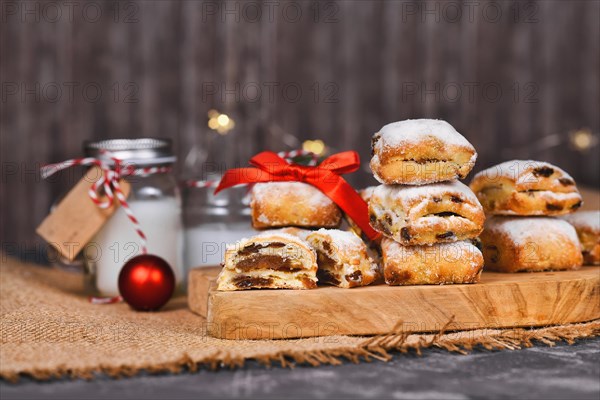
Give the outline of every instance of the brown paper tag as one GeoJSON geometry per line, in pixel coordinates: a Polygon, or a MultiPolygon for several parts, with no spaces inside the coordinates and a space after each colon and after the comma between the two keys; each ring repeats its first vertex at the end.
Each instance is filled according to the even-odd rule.
{"type": "MultiPolygon", "coordinates": [[[[63,256],[72,262],[83,248],[101,228],[107,220],[115,211],[117,206],[113,205],[106,209],[101,209],[90,199],[88,192],[91,185],[101,177],[102,173],[100,167],[92,167],[86,174],[44,220],[35,231],[41,236],[63,256]]],[[[130,191],[130,184],[121,179],[119,183],[122,191],[126,198],[130,191]]]]}

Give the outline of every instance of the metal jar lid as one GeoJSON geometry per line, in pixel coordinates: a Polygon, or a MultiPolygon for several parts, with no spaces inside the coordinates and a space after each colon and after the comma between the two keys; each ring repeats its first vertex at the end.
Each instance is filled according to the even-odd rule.
{"type": "Polygon", "coordinates": [[[111,163],[110,157],[115,157],[128,163],[139,165],[154,165],[171,164],[175,162],[176,158],[173,153],[172,148],[172,141],[169,139],[155,138],[141,138],[137,139],[112,139],[96,141],[84,141],[84,151],[86,156],[102,159],[111,163]],[[102,150],[110,151],[110,154],[103,153],[102,150]]]}

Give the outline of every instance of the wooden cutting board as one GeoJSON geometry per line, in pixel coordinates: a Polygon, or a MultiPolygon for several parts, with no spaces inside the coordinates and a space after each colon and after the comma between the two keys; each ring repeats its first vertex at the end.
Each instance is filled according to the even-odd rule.
{"type": "Polygon", "coordinates": [[[340,335],[371,335],[388,333],[401,321],[400,329],[406,332],[437,332],[453,319],[449,330],[540,326],[581,322],[600,318],[600,267],[584,267],[577,271],[547,272],[507,274],[484,272],[480,283],[468,285],[422,286],[388,286],[384,284],[350,289],[323,286],[313,290],[254,290],[223,292],[215,290],[215,280],[220,268],[198,268],[190,271],[188,293],[189,306],[192,311],[205,317],[207,333],[214,337],[228,339],[284,339],[304,337],[340,335]]]}

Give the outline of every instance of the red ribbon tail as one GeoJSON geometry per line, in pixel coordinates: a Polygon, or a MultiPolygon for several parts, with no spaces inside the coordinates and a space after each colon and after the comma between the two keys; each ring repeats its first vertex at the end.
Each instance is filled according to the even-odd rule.
{"type": "Polygon", "coordinates": [[[307,182],[318,188],[338,205],[360,228],[370,240],[376,240],[382,235],[373,229],[369,223],[368,208],[367,204],[351,185],[340,176],[332,173],[324,179],[319,179],[314,181],[308,180],[307,182]]]}

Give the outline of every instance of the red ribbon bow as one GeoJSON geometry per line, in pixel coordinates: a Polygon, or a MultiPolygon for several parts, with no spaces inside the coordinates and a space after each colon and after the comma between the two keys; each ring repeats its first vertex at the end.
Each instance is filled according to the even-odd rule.
{"type": "Polygon", "coordinates": [[[363,200],[353,187],[339,175],[356,171],[360,166],[359,156],[354,150],[335,154],[327,158],[319,166],[307,166],[296,164],[290,164],[275,153],[266,150],[254,156],[249,163],[257,168],[239,168],[226,171],[215,191],[215,194],[224,189],[240,184],[281,181],[296,181],[308,183],[320,190],[338,205],[345,213],[349,215],[352,219],[371,240],[376,239],[380,234],[374,230],[369,223],[367,203],[363,200]]]}

